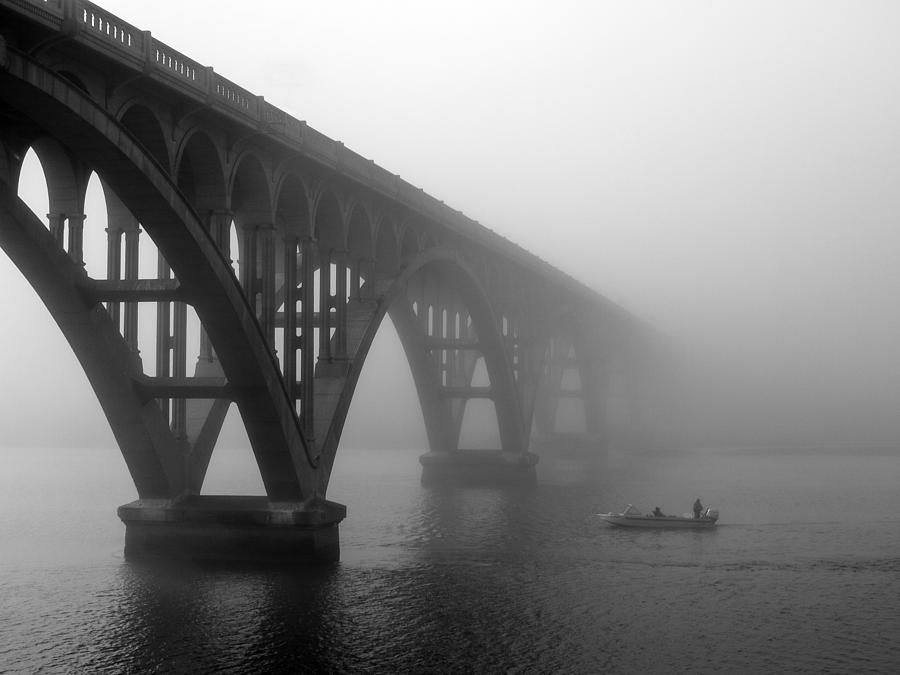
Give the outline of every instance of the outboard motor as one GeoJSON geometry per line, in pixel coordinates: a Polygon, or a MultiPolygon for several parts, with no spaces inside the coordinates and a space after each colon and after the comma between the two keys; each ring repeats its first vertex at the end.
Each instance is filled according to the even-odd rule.
{"type": "Polygon", "coordinates": [[[717,509],[709,507],[711,508],[707,508],[703,515],[708,518],[714,521],[717,521],[719,517],[719,513],[717,509]]]}

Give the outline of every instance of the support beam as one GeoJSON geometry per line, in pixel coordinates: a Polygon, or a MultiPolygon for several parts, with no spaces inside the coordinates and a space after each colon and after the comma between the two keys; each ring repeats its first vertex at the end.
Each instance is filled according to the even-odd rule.
{"type": "Polygon", "coordinates": [[[82,286],[82,293],[91,300],[93,304],[104,302],[168,302],[185,301],[186,294],[178,281],[174,279],[136,279],[132,280],[91,280],[82,286]]]}
{"type": "MultiPolygon", "coordinates": [[[[274,317],[274,324],[275,328],[287,328],[288,326],[287,319],[284,312],[277,312],[274,317]]],[[[313,327],[317,327],[321,326],[322,316],[320,312],[312,312],[312,323],[313,327]]],[[[297,325],[302,325],[305,313],[301,312],[296,312],[296,319],[297,325]]]]}
{"type": "Polygon", "coordinates": [[[135,388],[145,400],[160,399],[222,399],[235,400],[234,393],[228,384],[225,378],[154,377],[153,377],[141,377],[135,379],[135,388]]]}

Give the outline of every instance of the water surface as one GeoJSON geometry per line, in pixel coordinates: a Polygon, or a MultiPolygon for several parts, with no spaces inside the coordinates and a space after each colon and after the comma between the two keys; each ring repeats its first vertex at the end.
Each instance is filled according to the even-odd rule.
{"type": "MultiPolygon", "coordinates": [[[[328,497],[348,505],[348,517],[341,527],[342,562],[329,568],[245,568],[133,563],[122,559],[124,528],[115,516],[115,507],[135,498],[133,487],[116,450],[0,449],[0,673],[337,672],[584,673],[605,672],[896,672],[900,665],[900,455],[861,449],[753,450],[699,450],[679,454],[611,451],[608,457],[588,461],[548,454],[541,458],[538,486],[530,488],[423,488],[415,451],[341,451],[328,497]],[[645,511],[688,512],[695,497],[720,509],[721,521],[716,531],[633,531],[610,528],[594,515],[632,503],[645,511]]],[[[253,491],[259,477],[246,475],[246,456],[222,452],[213,481],[221,491],[253,491]]]]}

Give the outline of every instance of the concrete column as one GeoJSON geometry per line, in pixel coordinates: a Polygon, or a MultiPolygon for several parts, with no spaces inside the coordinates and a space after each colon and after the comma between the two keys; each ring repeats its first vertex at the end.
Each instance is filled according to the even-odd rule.
{"type": "Polygon", "coordinates": [[[417,305],[417,319],[420,329],[422,335],[427,337],[429,334],[428,309],[427,299],[424,280],[420,277],[417,283],[415,300],[417,305]]]}
{"type": "Polygon", "coordinates": [[[63,247],[64,240],[65,224],[66,217],[65,214],[59,213],[49,213],[47,215],[50,234],[59,247],[63,247]]]}
{"type": "Polygon", "coordinates": [[[362,299],[361,292],[361,280],[363,260],[360,258],[356,258],[352,260],[351,267],[350,292],[350,296],[358,301],[362,299]]]}
{"type": "MultiPolygon", "coordinates": [[[[117,280],[121,279],[121,266],[122,262],[121,247],[123,235],[123,230],[117,225],[111,225],[106,228],[107,238],[107,280],[117,280]]],[[[120,305],[116,302],[107,302],[107,310],[114,323],[118,326],[120,315],[120,305]]]]}
{"type": "Polygon", "coordinates": [[[335,251],[334,256],[336,267],[335,312],[335,356],[340,359],[345,359],[347,355],[347,301],[348,297],[347,288],[347,251],[335,251]]]}
{"type": "Polygon", "coordinates": [[[257,270],[257,250],[258,232],[256,226],[243,226],[241,233],[242,249],[239,255],[239,261],[240,283],[254,312],[257,313],[256,293],[255,282],[258,277],[257,270]]]}
{"type": "Polygon", "coordinates": [[[314,284],[314,255],[315,241],[310,238],[305,238],[300,242],[301,250],[302,299],[301,356],[301,412],[302,429],[308,441],[314,439],[314,385],[315,363],[314,316],[315,289],[314,284]]]}
{"type": "Polygon", "coordinates": [[[233,215],[230,211],[224,210],[211,210],[208,215],[208,225],[211,237],[219,249],[228,265],[232,265],[230,246],[230,231],[233,215]]]}
{"type": "MultiPolygon", "coordinates": [[[[187,374],[186,362],[187,358],[187,306],[182,302],[175,302],[174,306],[173,363],[173,377],[178,378],[184,378],[187,374]]],[[[173,401],[172,420],[172,428],[176,439],[186,439],[186,400],[182,398],[173,401]]]]}
{"type": "Polygon", "coordinates": [[[331,305],[332,301],[331,292],[331,250],[325,251],[319,250],[319,314],[320,318],[319,327],[319,353],[318,358],[323,361],[332,359],[330,330],[331,326],[331,305]]]}
{"type": "MultiPolygon", "coordinates": [[[[226,263],[230,268],[233,262],[230,257],[230,229],[232,221],[232,215],[230,211],[220,210],[215,210],[208,213],[208,229],[213,240],[220,251],[226,263]]],[[[208,365],[218,361],[206,331],[201,325],[200,334],[199,365],[208,365]]]]}
{"type": "Polygon", "coordinates": [[[272,350],[276,352],[275,339],[275,315],[276,311],[275,300],[275,254],[274,227],[270,224],[258,225],[258,245],[260,256],[260,264],[256,280],[260,295],[259,309],[260,315],[260,323],[267,342],[272,350]]]}
{"type": "MultiPolygon", "coordinates": [[[[125,279],[130,280],[137,280],[139,276],[139,236],[142,230],[135,226],[125,231],[125,279]]],[[[138,343],[138,302],[126,302],[124,309],[124,337],[129,346],[135,354],[139,354],[138,343]]]]}
{"type": "Polygon", "coordinates": [[[360,261],[361,278],[365,274],[365,280],[361,283],[360,299],[365,300],[375,300],[375,294],[376,262],[374,258],[370,258],[360,261]]]}
{"type": "Polygon", "coordinates": [[[297,377],[296,357],[297,343],[297,266],[298,237],[294,234],[288,232],[285,237],[284,244],[284,339],[282,359],[285,381],[292,404],[296,399],[297,377]]]}
{"type": "MultiPolygon", "coordinates": [[[[170,302],[160,301],[157,305],[156,377],[168,377],[171,373],[170,365],[171,337],[170,302]]],[[[170,268],[160,253],[158,260],[158,280],[170,279],[170,268]]],[[[165,418],[169,420],[169,400],[160,398],[160,407],[165,418]]]]}
{"type": "Polygon", "coordinates": [[[68,251],[69,255],[77,264],[84,265],[83,250],[83,235],[84,221],[86,218],[86,214],[71,214],[67,216],[68,224],[68,251]]]}

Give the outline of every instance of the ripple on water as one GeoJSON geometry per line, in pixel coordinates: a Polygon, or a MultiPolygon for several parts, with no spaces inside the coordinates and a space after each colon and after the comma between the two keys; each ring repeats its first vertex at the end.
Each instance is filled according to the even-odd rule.
{"type": "Polygon", "coordinates": [[[656,459],[638,475],[594,472],[577,482],[569,472],[557,484],[546,470],[540,485],[530,490],[425,489],[416,481],[378,473],[381,486],[364,472],[335,481],[333,498],[348,503],[349,516],[341,528],[343,563],[327,569],[238,569],[126,563],[121,557],[122,530],[111,505],[96,502],[97,486],[53,504],[53,472],[44,474],[51,498],[19,528],[0,521],[0,671],[13,673],[232,672],[491,672],[644,672],[894,672],[899,662],[900,530],[897,462],[891,456],[848,462],[830,459],[821,466],[792,457],[779,475],[779,459],[725,456],[656,459]],[[698,493],[721,507],[723,523],[711,532],[638,532],[609,528],[593,515],[628,500],[670,508],[698,493]],[[847,494],[862,494],[859,511],[880,515],[864,520],[845,512],[847,494]],[[781,476],[771,488],[743,483],[763,475],[781,476]],[[67,516],[72,499],[84,503],[82,517],[67,516]],[[841,481],[826,480],[839,468],[841,481]]]}

